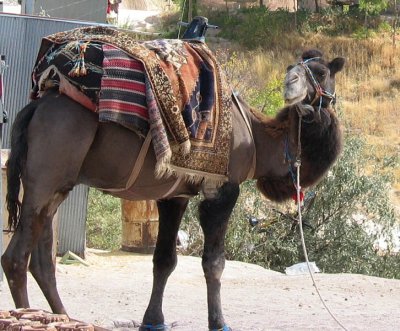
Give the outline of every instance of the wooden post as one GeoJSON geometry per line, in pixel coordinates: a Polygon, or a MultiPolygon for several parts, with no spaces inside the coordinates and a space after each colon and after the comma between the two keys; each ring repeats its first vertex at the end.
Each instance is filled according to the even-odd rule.
{"type": "Polygon", "coordinates": [[[27,15],[32,15],[34,14],[35,0],[22,0],[21,5],[21,13],[27,15]]]}
{"type": "Polygon", "coordinates": [[[394,8],[395,14],[394,19],[392,25],[392,41],[393,49],[397,48],[396,47],[396,40],[397,28],[399,16],[399,14],[397,6],[397,0],[394,0],[394,8]]]}
{"type": "Polygon", "coordinates": [[[189,0],[188,3],[188,22],[189,24],[192,20],[192,5],[193,7],[192,2],[194,0],[189,0]]]}
{"type": "Polygon", "coordinates": [[[132,201],[121,199],[122,219],[122,242],[121,249],[125,251],[140,253],[152,253],[155,248],[158,232],[158,211],[156,201],[151,200],[141,201],[132,201]]]}

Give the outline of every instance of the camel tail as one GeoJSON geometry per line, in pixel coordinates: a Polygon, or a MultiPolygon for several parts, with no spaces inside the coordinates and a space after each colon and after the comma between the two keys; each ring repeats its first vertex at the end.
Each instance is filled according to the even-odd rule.
{"type": "Polygon", "coordinates": [[[13,124],[11,134],[11,151],[7,163],[7,187],[6,204],[9,215],[8,222],[9,228],[10,230],[15,229],[19,226],[21,213],[21,208],[22,204],[19,198],[21,183],[21,177],[26,161],[28,147],[27,142],[27,129],[37,106],[38,101],[33,101],[19,112],[13,124]]]}

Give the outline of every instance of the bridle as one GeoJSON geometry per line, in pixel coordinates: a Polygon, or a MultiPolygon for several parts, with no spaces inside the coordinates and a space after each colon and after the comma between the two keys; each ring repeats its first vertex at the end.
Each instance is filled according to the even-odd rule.
{"type": "Polygon", "coordinates": [[[322,108],[322,105],[323,97],[330,99],[329,105],[331,105],[335,103],[336,97],[336,93],[334,92],[332,93],[323,88],[317,80],[308,65],[308,63],[312,61],[322,59],[319,57],[314,57],[300,62],[297,64],[304,68],[306,74],[309,79],[315,90],[315,96],[310,105],[313,106],[317,101],[319,98],[318,110],[318,114],[322,108]]]}
{"type": "MultiPolygon", "coordinates": [[[[289,173],[296,191],[295,201],[299,203],[302,201],[304,196],[301,190],[300,181],[301,151],[301,139],[302,121],[306,122],[304,120],[301,112],[297,106],[299,117],[298,129],[297,136],[297,150],[295,158],[293,159],[290,153],[289,148],[289,138],[287,134],[285,141],[285,148],[284,152],[285,160],[288,163],[289,173]],[[296,172],[295,167],[297,170],[296,172]]],[[[335,103],[336,95],[335,91],[332,93],[323,88],[316,78],[311,70],[308,65],[309,62],[316,60],[320,60],[322,57],[313,57],[300,62],[297,64],[304,68],[306,75],[310,81],[315,90],[315,96],[310,105],[310,106],[314,107],[314,104],[319,100],[318,107],[316,112],[318,117],[320,118],[320,112],[322,109],[322,105],[323,97],[329,99],[329,106],[335,103]]]]}

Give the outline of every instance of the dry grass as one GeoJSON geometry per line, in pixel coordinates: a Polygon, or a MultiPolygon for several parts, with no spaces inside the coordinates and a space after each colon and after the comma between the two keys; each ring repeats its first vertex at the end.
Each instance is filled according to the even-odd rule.
{"type": "MultiPolygon", "coordinates": [[[[281,78],[288,64],[296,62],[304,49],[311,48],[320,48],[329,59],[338,56],[344,56],[347,60],[344,72],[337,76],[337,92],[339,96],[339,105],[346,128],[366,137],[368,143],[372,146],[370,150],[379,160],[386,156],[400,155],[400,46],[393,47],[390,36],[381,35],[369,40],[358,40],[347,37],[340,37],[330,38],[322,35],[314,34],[310,36],[282,37],[283,42],[277,49],[262,50],[243,52],[232,66],[233,71],[232,76],[236,78],[236,83],[245,95],[248,88],[262,88],[272,81],[281,78]]],[[[395,189],[400,191],[400,169],[396,169],[395,174],[395,189]]]]}

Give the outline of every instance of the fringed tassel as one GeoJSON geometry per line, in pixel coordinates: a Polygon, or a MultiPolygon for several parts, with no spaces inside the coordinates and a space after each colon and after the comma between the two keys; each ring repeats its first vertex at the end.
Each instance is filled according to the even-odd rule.
{"type": "Polygon", "coordinates": [[[85,60],[84,58],[86,50],[88,46],[88,42],[82,42],[78,41],[76,47],[79,53],[79,55],[73,67],[68,74],[68,76],[73,77],[77,77],[86,76],[87,74],[87,69],[85,65],[85,60]]]}
{"type": "Polygon", "coordinates": [[[180,153],[181,151],[182,155],[188,155],[190,153],[191,149],[191,143],[189,139],[179,145],[180,153]]]}
{"type": "Polygon", "coordinates": [[[42,97],[43,93],[49,89],[54,87],[58,87],[59,85],[59,78],[56,76],[61,77],[61,75],[58,70],[56,66],[52,65],[51,65],[41,74],[37,84],[33,87],[31,94],[31,100],[34,100],[39,98],[42,97]]]}
{"type": "Polygon", "coordinates": [[[172,171],[170,169],[170,163],[172,155],[172,152],[169,148],[162,157],[158,159],[156,164],[155,171],[155,177],[158,179],[165,177],[167,178],[171,176],[172,175],[172,171]]]}

